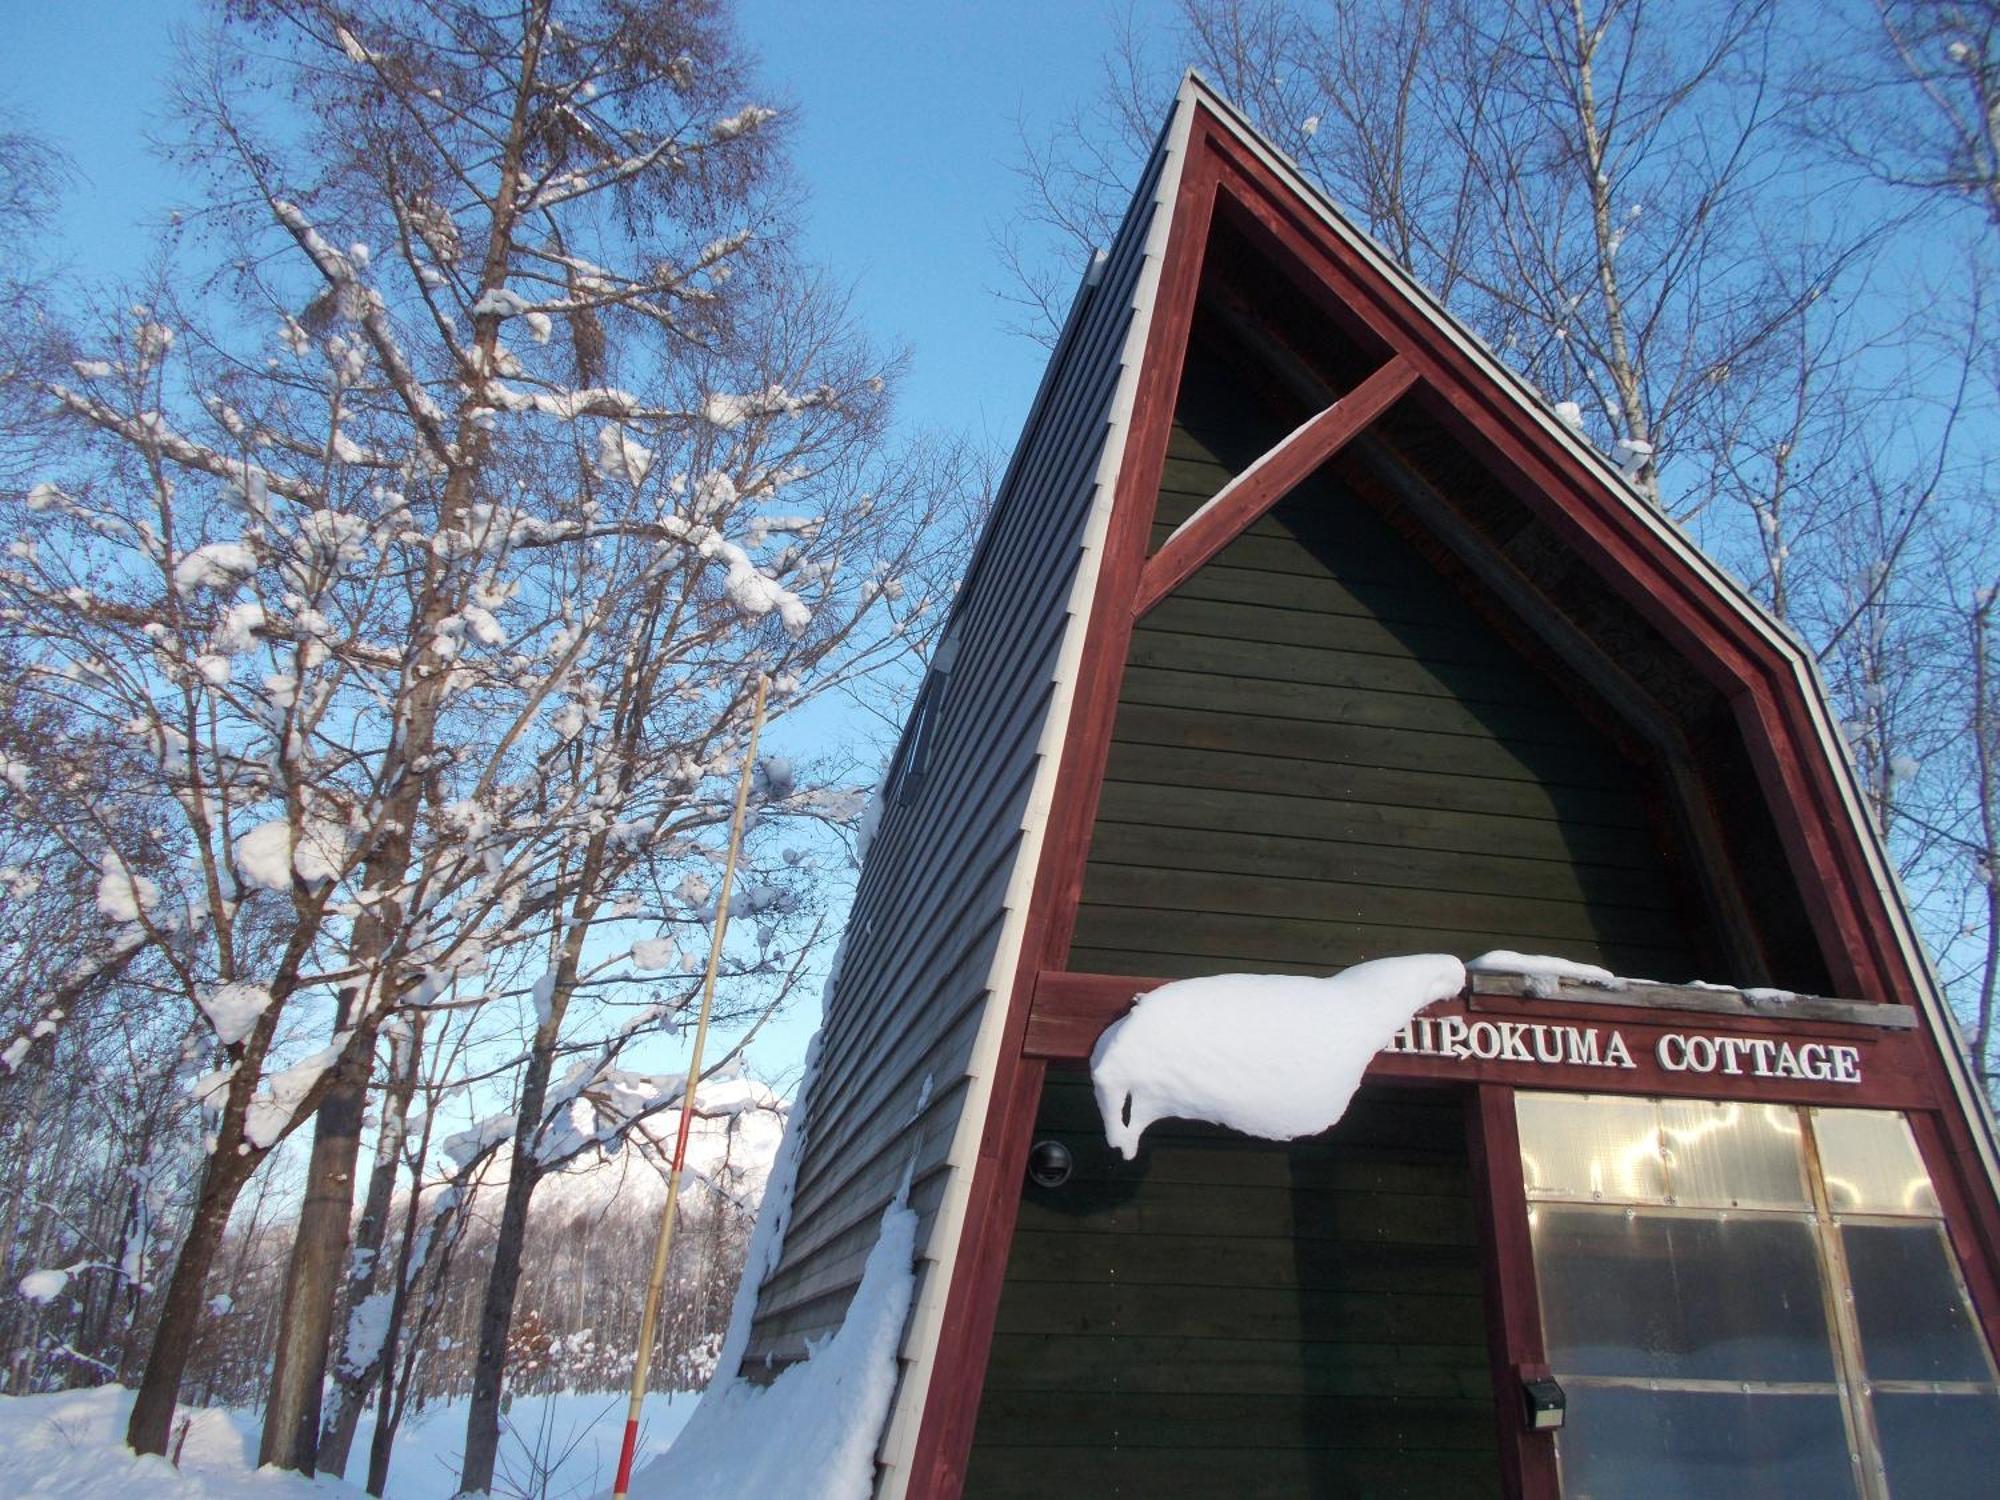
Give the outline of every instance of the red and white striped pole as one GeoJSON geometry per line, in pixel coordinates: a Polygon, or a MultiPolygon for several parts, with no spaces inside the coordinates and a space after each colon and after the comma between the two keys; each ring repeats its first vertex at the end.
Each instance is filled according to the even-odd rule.
{"type": "Polygon", "coordinates": [[[630,1388],[628,1411],[612,1500],[627,1500],[643,1403],[675,1225],[677,1206],[716,981],[724,945],[731,893],[765,706],[766,680],[761,672],[756,680],[753,722],[740,775],[725,862],[717,899],[710,954],[704,976],[696,1035],[684,1089],[668,1184],[669,1189],[655,1249],[630,1388]]]}

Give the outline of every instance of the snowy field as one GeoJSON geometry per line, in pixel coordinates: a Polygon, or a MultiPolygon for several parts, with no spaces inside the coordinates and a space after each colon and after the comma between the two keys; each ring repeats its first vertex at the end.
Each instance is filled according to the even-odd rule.
{"type": "MultiPolygon", "coordinates": [[[[203,1409],[190,1422],[178,1470],[159,1457],[136,1458],[122,1443],[131,1392],[115,1387],[0,1400],[0,1496],[116,1497],[125,1500],[298,1500],[360,1497],[373,1423],[365,1418],[353,1446],[352,1483],[254,1469],[258,1427],[253,1413],[203,1409]]],[[[591,1500],[610,1491],[622,1432],[625,1397],[610,1393],[518,1397],[505,1422],[493,1494],[551,1500],[591,1500]]],[[[454,1494],[465,1421],[465,1404],[455,1401],[407,1419],[398,1437],[388,1490],[389,1500],[447,1500],[454,1494]]],[[[649,1397],[641,1436],[640,1463],[662,1452],[693,1412],[697,1395],[649,1397]]]]}

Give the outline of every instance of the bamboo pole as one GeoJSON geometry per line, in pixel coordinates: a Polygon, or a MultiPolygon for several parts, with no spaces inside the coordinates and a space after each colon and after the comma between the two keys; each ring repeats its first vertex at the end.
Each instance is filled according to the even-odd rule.
{"type": "Polygon", "coordinates": [[[677,1214],[677,1206],[715,988],[728,920],[730,899],[765,708],[766,678],[758,673],[751,731],[739,779],[723,873],[718,893],[710,953],[703,980],[696,1035],[683,1094],[666,1200],[655,1248],[631,1383],[627,1417],[612,1500],[627,1500],[639,1426],[677,1214]]]}

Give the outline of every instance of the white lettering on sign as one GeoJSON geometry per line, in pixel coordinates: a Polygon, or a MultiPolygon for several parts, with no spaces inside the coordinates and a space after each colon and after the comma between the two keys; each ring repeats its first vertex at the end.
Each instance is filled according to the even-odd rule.
{"type": "MultiPolygon", "coordinates": [[[[1446,1016],[1412,1018],[1385,1048],[1385,1052],[1445,1058],[1631,1070],[1637,1067],[1624,1036],[1614,1028],[1446,1016]]],[[[1797,1044],[1773,1039],[1672,1032],[1662,1035],[1652,1049],[1656,1063],[1665,1072],[1770,1078],[1852,1085],[1862,1082],[1859,1047],[1817,1042],[1797,1044]]]]}
{"type": "Polygon", "coordinates": [[[1602,1028],[1484,1019],[1470,1021],[1462,1016],[1416,1017],[1395,1036],[1385,1051],[1458,1059],[1499,1060],[1535,1064],[1631,1069],[1637,1067],[1623,1038],[1615,1029],[1606,1033],[1602,1028]]]}
{"type": "Polygon", "coordinates": [[[1859,1049],[1855,1046],[1818,1043],[1793,1044],[1781,1041],[1668,1033],[1659,1039],[1654,1052],[1661,1069],[1671,1072],[1714,1073],[1847,1084],[1861,1082],[1859,1049]]]}

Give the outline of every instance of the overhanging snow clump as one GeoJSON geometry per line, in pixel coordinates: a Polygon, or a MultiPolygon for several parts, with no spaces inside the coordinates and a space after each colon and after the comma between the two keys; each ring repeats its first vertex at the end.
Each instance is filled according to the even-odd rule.
{"type": "Polygon", "coordinates": [[[1270,975],[1224,975],[1174,982],[1140,997],[1132,1010],[1104,1032],[1092,1053],[1092,1077],[1108,1141],[1131,1160],[1148,1125],[1166,1117],[1204,1120],[1267,1139],[1288,1140],[1326,1131],[1342,1117],[1370,1061],[1423,1006],[1456,995],[1467,982],[1464,965],[1447,955],[1415,955],[1364,962],[1329,978],[1270,975]]]}
{"type": "Polygon", "coordinates": [[[676,1500],[697,1496],[728,1500],[783,1496],[803,1500],[867,1500],[874,1488],[874,1454],[888,1414],[897,1372],[897,1353],[914,1288],[913,1260],[918,1216],[899,1197],[884,1214],[879,1236],[840,1329],[804,1361],[785,1370],[767,1387],[729,1378],[723,1366],[691,1421],[669,1451],[634,1477],[633,1500],[676,1500]]]}

